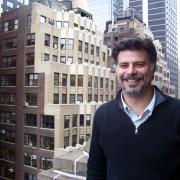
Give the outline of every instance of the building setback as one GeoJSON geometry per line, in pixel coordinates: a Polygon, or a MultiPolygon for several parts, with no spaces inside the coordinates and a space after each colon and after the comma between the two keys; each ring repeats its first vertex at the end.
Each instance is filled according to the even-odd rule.
{"type": "Polygon", "coordinates": [[[163,53],[165,53],[165,60],[167,61],[168,67],[170,70],[170,84],[175,85],[176,91],[176,98],[178,94],[178,60],[177,51],[178,53],[177,46],[177,0],[146,0],[148,5],[149,6],[146,5],[145,0],[129,0],[129,6],[135,8],[138,12],[142,12],[144,18],[146,15],[148,18],[148,27],[149,25],[151,31],[153,32],[155,39],[157,39],[161,42],[162,46],[163,53]],[[144,6],[148,6],[145,9],[144,6]]]}
{"type": "Polygon", "coordinates": [[[115,75],[108,66],[107,48],[103,43],[103,34],[97,31],[94,22],[89,18],[80,16],[77,11],[57,11],[36,2],[31,5],[25,6],[2,13],[1,21],[0,48],[0,131],[0,179],[6,178],[20,180],[36,178],[38,171],[52,168],[52,159],[56,150],[70,146],[76,146],[76,144],[82,144],[90,138],[91,134],[92,122],[95,111],[100,104],[115,97],[115,75]]]}

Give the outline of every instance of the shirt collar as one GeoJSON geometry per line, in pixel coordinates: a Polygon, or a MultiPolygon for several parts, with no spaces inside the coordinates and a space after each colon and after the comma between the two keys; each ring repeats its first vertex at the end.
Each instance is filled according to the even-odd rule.
{"type": "MultiPolygon", "coordinates": [[[[155,88],[153,88],[154,90],[153,96],[150,102],[146,108],[145,108],[144,112],[150,111],[149,112],[151,115],[154,108],[156,100],[156,93],[155,88]]],[[[121,91],[121,99],[123,107],[123,108],[125,111],[125,112],[129,114],[130,112],[131,111],[132,111],[130,107],[126,104],[123,97],[123,93],[121,91]]]]}

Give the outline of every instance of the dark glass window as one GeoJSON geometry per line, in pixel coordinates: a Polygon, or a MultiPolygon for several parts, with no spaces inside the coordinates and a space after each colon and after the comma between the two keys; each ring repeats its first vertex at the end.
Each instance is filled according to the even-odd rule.
{"type": "Polygon", "coordinates": [[[6,56],[2,58],[2,63],[1,67],[3,68],[10,67],[16,67],[16,63],[17,57],[16,55],[11,55],[13,56],[6,56]]]}
{"type": "Polygon", "coordinates": [[[41,159],[40,168],[44,170],[51,169],[53,166],[53,159],[46,157],[41,157],[40,161],[41,159]]]}
{"type": "Polygon", "coordinates": [[[59,94],[54,93],[54,98],[53,103],[55,104],[59,104],[59,94]]]}
{"type": "Polygon", "coordinates": [[[28,105],[32,106],[36,106],[37,104],[37,94],[33,93],[27,93],[26,96],[26,101],[28,104],[28,105]]]}
{"type": "Polygon", "coordinates": [[[64,115],[64,129],[69,128],[70,118],[70,116],[68,115],[64,115]]]}
{"type": "Polygon", "coordinates": [[[45,34],[45,40],[44,45],[49,47],[50,45],[50,35],[49,34],[45,34]]]}
{"type": "Polygon", "coordinates": [[[25,77],[25,85],[28,86],[37,86],[38,84],[38,74],[36,73],[28,73],[30,74],[26,74],[25,77]]]}
{"type": "Polygon", "coordinates": [[[37,136],[33,134],[29,134],[25,133],[24,136],[24,145],[26,145],[32,147],[36,147],[37,145],[37,136]]]}
{"type": "Polygon", "coordinates": [[[40,139],[41,148],[50,150],[54,150],[54,138],[52,137],[45,136],[41,136],[40,139]]]}
{"type": "Polygon", "coordinates": [[[84,114],[80,114],[80,118],[79,125],[80,127],[84,127],[84,114]]]}
{"type": "Polygon", "coordinates": [[[15,124],[16,117],[16,113],[14,112],[9,112],[5,111],[4,113],[4,111],[0,111],[0,122],[2,123],[15,124]]]}
{"type": "Polygon", "coordinates": [[[35,114],[25,114],[24,117],[24,124],[27,126],[31,126],[36,127],[37,125],[37,115],[35,114]]]}
{"type": "Polygon", "coordinates": [[[34,53],[26,53],[26,64],[27,66],[34,65],[34,53]]]}
{"type": "Polygon", "coordinates": [[[41,127],[46,128],[54,129],[54,116],[50,115],[41,115],[41,127]]]}
{"type": "Polygon", "coordinates": [[[35,45],[35,33],[30,33],[32,34],[27,34],[26,37],[26,45],[28,46],[35,45]]]}

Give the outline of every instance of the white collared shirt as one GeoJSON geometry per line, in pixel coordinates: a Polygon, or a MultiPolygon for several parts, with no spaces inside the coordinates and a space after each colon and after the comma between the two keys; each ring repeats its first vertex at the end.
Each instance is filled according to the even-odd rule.
{"type": "Polygon", "coordinates": [[[123,94],[121,92],[121,98],[124,110],[128,116],[129,116],[136,128],[136,131],[140,125],[145,122],[152,113],[152,112],[154,108],[156,97],[156,93],[154,88],[154,94],[150,102],[146,108],[145,109],[141,116],[139,116],[129,107],[128,106],[125,102],[123,98],[123,94]]]}

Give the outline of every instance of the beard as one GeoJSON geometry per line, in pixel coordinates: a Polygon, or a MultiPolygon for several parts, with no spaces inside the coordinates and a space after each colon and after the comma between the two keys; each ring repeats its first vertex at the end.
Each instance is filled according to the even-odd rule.
{"type": "Polygon", "coordinates": [[[121,87],[124,92],[130,96],[133,96],[131,97],[139,95],[142,93],[143,93],[147,86],[147,84],[144,79],[144,76],[142,75],[137,74],[133,74],[129,75],[125,74],[121,77],[121,82],[125,82],[125,80],[128,84],[128,81],[139,81],[139,84],[137,86],[133,87],[132,86],[125,83],[121,83],[121,87]]]}

